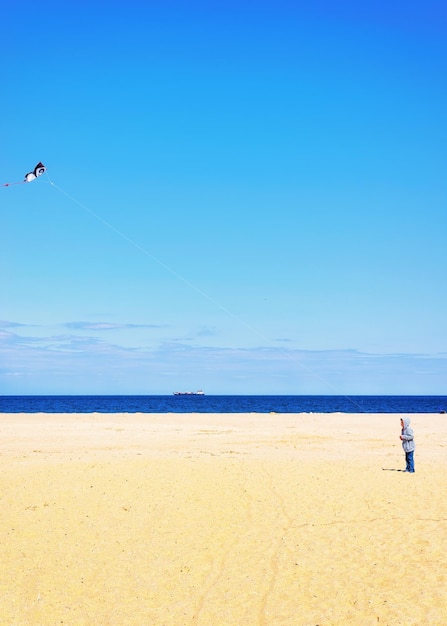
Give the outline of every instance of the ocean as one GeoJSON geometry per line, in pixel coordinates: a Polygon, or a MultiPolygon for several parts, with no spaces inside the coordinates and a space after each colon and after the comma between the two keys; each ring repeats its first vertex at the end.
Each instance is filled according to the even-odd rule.
{"type": "Polygon", "coordinates": [[[443,413],[447,411],[447,396],[296,396],[290,395],[284,396],[254,395],[256,396],[206,395],[177,396],[171,395],[105,396],[80,396],[60,395],[52,396],[37,395],[33,396],[0,396],[0,413],[7,413],[131,413],[194,413],[268,413],[272,412],[283,413],[332,413],[336,412],[351,413],[443,413]]]}

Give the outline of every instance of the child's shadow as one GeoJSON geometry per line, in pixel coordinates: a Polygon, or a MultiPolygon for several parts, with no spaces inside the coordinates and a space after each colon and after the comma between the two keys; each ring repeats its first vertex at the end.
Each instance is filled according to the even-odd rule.
{"type": "Polygon", "coordinates": [[[383,471],[393,471],[400,472],[404,472],[406,471],[402,469],[390,468],[382,468],[383,471]]]}

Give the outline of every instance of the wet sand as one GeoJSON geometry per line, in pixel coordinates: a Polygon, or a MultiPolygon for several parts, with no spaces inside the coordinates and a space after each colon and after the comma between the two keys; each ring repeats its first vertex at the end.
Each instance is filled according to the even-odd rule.
{"type": "Polygon", "coordinates": [[[416,436],[415,475],[403,473],[404,456],[399,438],[399,415],[305,414],[0,414],[1,537],[0,624],[10,626],[83,626],[248,626],[437,625],[447,624],[447,415],[410,415],[416,436]]]}

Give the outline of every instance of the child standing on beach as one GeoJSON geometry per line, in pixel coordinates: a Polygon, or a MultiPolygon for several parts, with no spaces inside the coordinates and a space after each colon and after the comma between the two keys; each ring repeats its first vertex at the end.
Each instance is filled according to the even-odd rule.
{"type": "Polygon", "coordinates": [[[402,446],[405,453],[406,461],[406,468],[405,472],[415,473],[414,464],[414,453],[415,447],[413,430],[410,426],[410,418],[405,417],[400,420],[402,429],[401,433],[400,438],[402,442],[402,446]]]}

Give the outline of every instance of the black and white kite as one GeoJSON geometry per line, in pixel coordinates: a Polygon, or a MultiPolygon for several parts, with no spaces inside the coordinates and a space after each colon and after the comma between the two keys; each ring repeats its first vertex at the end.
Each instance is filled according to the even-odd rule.
{"type": "Polygon", "coordinates": [[[41,161],[35,167],[33,171],[27,173],[25,176],[23,181],[19,181],[12,183],[6,183],[0,186],[9,186],[19,184],[27,183],[31,182],[40,176],[46,171],[46,168],[41,161]]]}
{"type": "Polygon", "coordinates": [[[33,171],[26,174],[23,182],[30,182],[34,180],[41,175],[46,171],[46,167],[42,164],[44,163],[39,162],[35,167],[33,171]]]}

